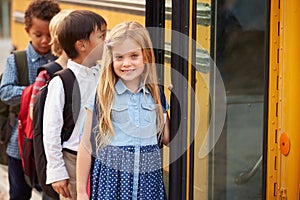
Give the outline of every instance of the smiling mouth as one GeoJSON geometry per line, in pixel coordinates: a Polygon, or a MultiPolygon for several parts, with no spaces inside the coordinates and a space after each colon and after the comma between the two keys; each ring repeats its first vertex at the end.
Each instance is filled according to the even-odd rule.
{"type": "Polygon", "coordinates": [[[134,72],[136,70],[134,69],[130,69],[128,70],[121,70],[122,73],[127,73],[134,72]]]}

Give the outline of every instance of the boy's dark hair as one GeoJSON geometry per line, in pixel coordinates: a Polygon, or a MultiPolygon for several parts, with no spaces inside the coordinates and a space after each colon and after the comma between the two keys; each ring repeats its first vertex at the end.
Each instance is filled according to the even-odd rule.
{"type": "Polygon", "coordinates": [[[72,12],[61,22],[57,31],[58,38],[59,42],[69,58],[76,58],[78,55],[77,49],[76,51],[75,46],[76,41],[81,40],[89,40],[90,35],[97,27],[101,32],[101,26],[103,25],[107,25],[105,19],[98,14],[94,12],[87,10],[76,10],[72,12]]]}
{"type": "Polygon", "coordinates": [[[46,21],[50,21],[54,15],[55,15],[61,10],[57,1],[53,0],[33,0],[35,1],[31,2],[27,9],[25,13],[25,24],[26,28],[30,28],[32,25],[32,17],[35,17],[42,20],[46,21]]]}

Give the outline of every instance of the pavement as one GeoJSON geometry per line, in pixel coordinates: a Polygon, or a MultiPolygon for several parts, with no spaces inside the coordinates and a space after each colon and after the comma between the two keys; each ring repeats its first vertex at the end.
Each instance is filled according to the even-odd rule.
{"type": "MultiPolygon", "coordinates": [[[[8,173],[8,167],[5,165],[0,164],[0,200],[9,200],[9,190],[8,173]]],[[[41,200],[42,198],[40,193],[34,189],[32,193],[32,196],[30,200],[41,200]]]]}
{"type": "Polygon", "coordinates": [[[0,199],[3,200],[7,200],[9,199],[8,186],[7,168],[7,166],[3,165],[0,165],[0,181],[1,179],[0,184],[0,199]]]}
{"type": "MultiPolygon", "coordinates": [[[[9,190],[8,173],[8,169],[6,165],[1,165],[0,163],[0,200],[9,200],[9,190]]],[[[4,70],[6,62],[6,57],[9,55],[12,48],[11,42],[9,38],[0,38],[0,75],[4,70]]],[[[40,193],[35,190],[33,190],[31,200],[41,200],[42,198],[40,194],[40,193]]]]}

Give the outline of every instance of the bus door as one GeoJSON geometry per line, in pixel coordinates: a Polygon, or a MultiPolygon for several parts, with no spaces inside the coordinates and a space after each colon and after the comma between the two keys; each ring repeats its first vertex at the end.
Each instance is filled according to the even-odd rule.
{"type": "MultiPolygon", "coordinates": [[[[171,91],[165,89],[171,108],[169,112],[171,119],[171,144],[163,149],[165,183],[169,199],[222,199],[226,200],[243,199],[265,199],[265,172],[263,167],[266,129],[267,87],[268,66],[267,61],[266,32],[268,24],[266,18],[268,7],[267,1],[263,0],[191,0],[187,1],[175,0],[164,0],[155,10],[162,14],[160,20],[156,19],[156,25],[164,27],[163,40],[162,64],[164,68],[161,79],[166,89],[170,82],[173,86],[171,91]]],[[[148,1],[148,6],[154,1],[148,1]]],[[[146,21],[150,17],[146,15],[146,21]]]]}
{"type": "MultiPolygon", "coordinates": [[[[211,8],[212,15],[210,40],[212,44],[210,50],[211,57],[216,65],[216,69],[220,74],[224,84],[226,99],[226,112],[224,125],[221,132],[210,132],[210,140],[214,146],[208,155],[209,159],[208,168],[209,168],[208,187],[208,199],[226,199],[230,200],[239,199],[247,200],[254,199],[264,199],[265,195],[264,174],[262,165],[264,156],[264,138],[267,128],[267,99],[268,95],[267,84],[268,69],[267,60],[266,34],[267,26],[266,21],[267,2],[259,0],[248,1],[244,0],[218,0],[212,1],[211,8]]],[[[211,114],[218,115],[218,110],[211,109],[211,114]]],[[[214,75],[210,74],[210,78],[217,79],[214,75]]],[[[217,85],[211,84],[210,87],[217,87],[217,85]]],[[[203,37],[200,32],[198,37],[203,37]]]]}

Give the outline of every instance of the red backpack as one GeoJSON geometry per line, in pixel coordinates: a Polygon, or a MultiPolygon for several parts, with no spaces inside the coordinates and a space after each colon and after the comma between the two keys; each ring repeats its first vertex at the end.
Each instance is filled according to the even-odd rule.
{"type": "Polygon", "coordinates": [[[26,183],[33,187],[36,179],[35,178],[34,171],[35,167],[34,158],[31,154],[33,150],[33,146],[32,142],[33,134],[32,121],[29,115],[29,110],[30,106],[29,106],[33,88],[33,84],[24,89],[22,93],[20,111],[18,117],[18,143],[20,151],[20,155],[25,176],[26,183]]]}
{"type": "MultiPolygon", "coordinates": [[[[18,143],[20,151],[20,155],[24,172],[26,182],[29,186],[34,187],[38,184],[38,179],[36,173],[36,168],[34,155],[33,144],[33,122],[29,115],[30,111],[30,102],[34,85],[35,84],[31,84],[23,90],[21,98],[20,111],[18,115],[18,143]]],[[[38,73],[43,70],[47,70],[47,73],[52,77],[54,73],[62,69],[62,67],[55,62],[51,62],[42,66],[38,69],[38,73]]]]}

